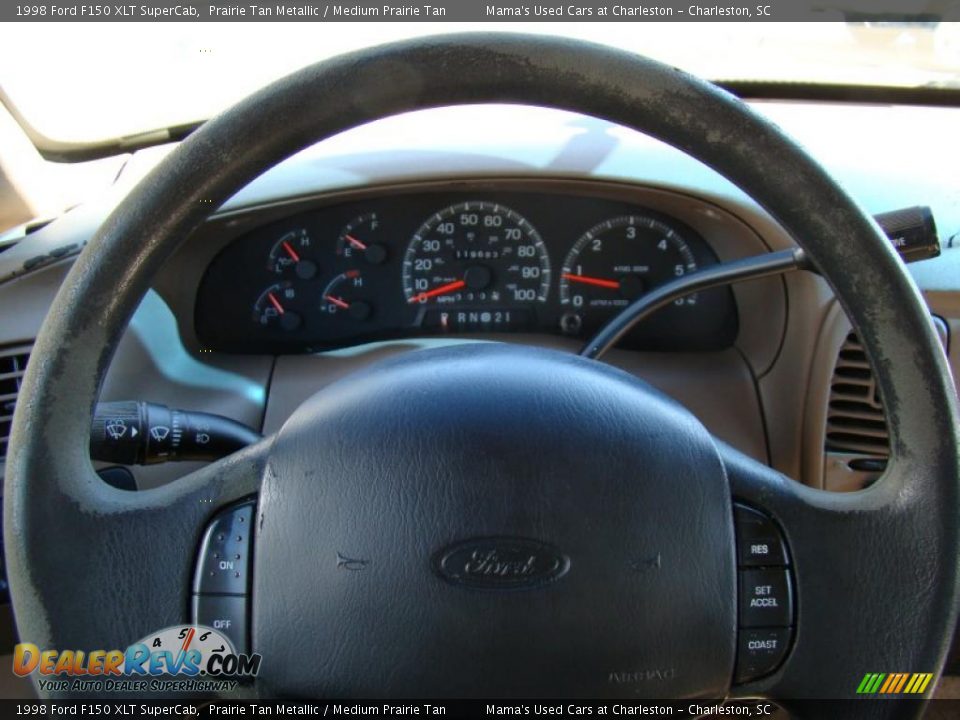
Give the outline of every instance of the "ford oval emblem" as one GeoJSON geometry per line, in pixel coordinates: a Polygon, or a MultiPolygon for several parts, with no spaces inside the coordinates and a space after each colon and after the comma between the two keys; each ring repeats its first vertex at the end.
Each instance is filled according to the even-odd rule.
{"type": "Polygon", "coordinates": [[[472,539],[460,542],[442,550],[434,559],[435,568],[441,577],[454,584],[477,589],[490,590],[504,590],[532,588],[553,581],[566,573],[570,566],[570,559],[554,547],[529,539],[506,537],[472,539]]]}

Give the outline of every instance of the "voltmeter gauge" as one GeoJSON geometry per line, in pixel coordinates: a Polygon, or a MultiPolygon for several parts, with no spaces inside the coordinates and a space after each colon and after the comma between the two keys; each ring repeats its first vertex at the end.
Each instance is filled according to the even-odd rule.
{"type": "Polygon", "coordinates": [[[266,327],[276,328],[286,331],[293,331],[299,329],[303,322],[303,316],[294,308],[298,300],[298,293],[296,287],[290,282],[274,283],[259,294],[254,304],[252,318],[255,324],[266,327]]]}

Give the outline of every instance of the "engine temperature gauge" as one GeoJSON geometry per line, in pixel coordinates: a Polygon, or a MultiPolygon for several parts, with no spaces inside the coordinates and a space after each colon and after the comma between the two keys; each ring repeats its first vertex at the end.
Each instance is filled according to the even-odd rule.
{"type": "Polygon", "coordinates": [[[371,316],[373,309],[372,305],[361,297],[364,290],[364,280],[362,274],[357,270],[349,270],[333,278],[323,290],[321,311],[329,315],[337,315],[342,313],[354,320],[362,321],[367,319],[371,316]]]}

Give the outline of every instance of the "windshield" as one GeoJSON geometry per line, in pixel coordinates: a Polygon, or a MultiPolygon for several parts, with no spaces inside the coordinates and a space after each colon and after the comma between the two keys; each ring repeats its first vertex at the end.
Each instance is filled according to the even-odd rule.
{"type": "Polygon", "coordinates": [[[605,23],[375,23],[175,23],[151,24],[129,23],[50,23],[9,25],[0,49],[0,84],[30,125],[50,139],[81,144],[204,120],[272,80],[315,61],[361,47],[421,35],[469,30],[490,30],[555,34],[590,40],[645,54],[713,80],[744,80],[907,87],[932,86],[960,90],[960,23],[856,23],[834,22],[790,23],[605,23]]]}

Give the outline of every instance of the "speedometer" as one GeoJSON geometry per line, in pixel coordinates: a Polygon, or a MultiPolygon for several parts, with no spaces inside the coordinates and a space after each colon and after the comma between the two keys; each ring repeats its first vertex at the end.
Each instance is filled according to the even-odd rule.
{"type": "Polygon", "coordinates": [[[483,201],[469,201],[450,206],[431,215],[414,234],[403,259],[402,274],[403,290],[408,303],[460,307],[508,307],[546,302],[550,286],[550,262],[544,243],[535,228],[520,214],[500,204],[483,201]]]}

